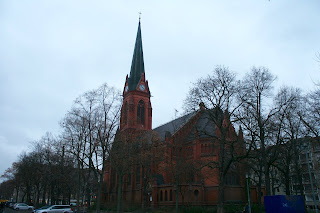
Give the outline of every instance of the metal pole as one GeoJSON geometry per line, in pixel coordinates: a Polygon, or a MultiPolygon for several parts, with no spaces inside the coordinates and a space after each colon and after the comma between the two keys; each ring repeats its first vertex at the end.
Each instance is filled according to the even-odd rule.
{"type": "Polygon", "coordinates": [[[247,187],[247,191],[248,201],[249,213],[251,213],[251,208],[250,197],[249,186],[249,182],[248,181],[249,177],[247,173],[246,177],[247,187]]]}
{"type": "Polygon", "coordinates": [[[314,190],[313,186],[313,182],[311,173],[310,169],[308,156],[307,149],[309,147],[305,146],[306,150],[306,156],[308,171],[311,185],[313,197],[313,201],[315,206],[316,212],[317,213],[318,213],[318,206],[316,202],[314,190]]]}

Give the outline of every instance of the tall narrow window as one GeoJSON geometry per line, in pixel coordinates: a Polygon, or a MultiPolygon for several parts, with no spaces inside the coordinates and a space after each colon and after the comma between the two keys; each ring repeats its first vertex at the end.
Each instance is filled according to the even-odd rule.
{"type": "Polygon", "coordinates": [[[124,121],[124,124],[127,124],[128,110],[128,106],[127,102],[125,102],[124,106],[123,110],[124,108],[124,113],[123,111],[124,115],[123,117],[124,121]]]}
{"type": "Polygon", "coordinates": [[[128,176],[127,180],[128,184],[128,186],[131,185],[131,173],[129,173],[128,176]]]}
{"type": "Polygon", "coordinates": [[[145,105],[143,101],[141,99],[138,104],[137,111],[137,120],[138,124],[146,125],[145,124],[145,105]]]}
{"type": "Polygon", "coordinates": [[[140,184],[140,171],[141,173],[140,169],[140,165],[137,165],[136,170],[136,183],[137,185],[140,184]]]}
{"type": "Polygon", "coordinates": [[[113,170],[111,170],[111,187],[112,189],[115,185],[116,181],[116,175],[115,177],[116,172],[113,170]]]}

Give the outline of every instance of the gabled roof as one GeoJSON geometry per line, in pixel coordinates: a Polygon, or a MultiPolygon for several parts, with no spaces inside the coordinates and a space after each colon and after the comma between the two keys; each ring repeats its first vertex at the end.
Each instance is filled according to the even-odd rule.
{"type": "Polygon", "coordinates": [[[223,117],[223,113],[220,109],[214,108],[215,109],[200,111],[195,111],[193,112],[178,118],[167,123],[154,129],[153,130],[157,132],[159,136],[161,141],[165,140],[166,135],[170,136],[174,134],[185,125],[195,116],[200,113],[202,113],[195,119],[197,119],[195,124],[186,134],[184,141],[191,141],[195,139],[195,132],[197,132],[198,137],[201,138],[207,138],[216,136],[215,133],[215,121],[212,119],[218,115],[218,119],[222,119],[223,117]]]}
{"type": "Polygon", "coordinates": [[[128,84],[129,90],[135,90],[141,78],[141,74],[145,72],[144,67],[143,51],[142,46],[141,28],[140,19],[139,22],[136,40],[135,45],[132,62],[131,67],[130,75],[128,79],[128,84]]]}
{"type": "Polygon", "coordinates": [[[162,141],[165,139],[166,134],[168,134],[168,133],[172,135],[177,131],[184,125],[194,116],[197,114],[197,111],[195,111],[180,117],[169,122],[154,129],[153,130],[157,132],[158,132],[159,136],[162,141]]]}
{"type": "Polygon", "coordinates": [[[215,123],[213,120],[212,115],[209,114],[212,113],[212,110],[210,111],[207,110],[203,112],[198,119],[196,125],[193,126],[193,127],[186,137],[185,136],[184,141],[191,141],[195,139],[195,131],[196,131],[199,138],[205,138],[214,137],[215,135],[215,123]]]}

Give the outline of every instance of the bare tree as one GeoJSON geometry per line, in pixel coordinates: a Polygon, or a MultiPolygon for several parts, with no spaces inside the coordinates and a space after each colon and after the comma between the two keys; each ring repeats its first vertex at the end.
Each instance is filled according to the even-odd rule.
{"type": "Polygon", "coordinates": [[[242,92],[245,93],[241,112],[247,115],[241,121],[244,127],[244,131],[248,138],[254,139],[255,146],[255,151],[253,152],[256,162],[252,169],[256,172],[259,179],[258,184],[258,200],[261,205],[261,188],[263,179],[265,183],[266,195],[271,195],[271,184],[270,169],[279,156],[279,147],[284,141],[284,127],[286,124],[288,115],[296,105],[294,101],[299,98],[297,96],[298,91],[283,88],[274,100],[274,104],[271,104],[271,101],[273,89],[273,83],[276,79],[266,67],[253,67],[251,71],[245,77],[242,83],[243,84],[243,88],[242,92]]]}
{"type": "MultiPolygon", "coordinates": [[[[168,125],[170,125],[173,130],[173,136],[169,131],[165,135],[165,139],[166,143],[162,143],[161,149],[162,151],[158,159],[164,163],[158,164],[157,168],[158,181],[160,185],[166,181],[174,184],[173,185],[175,190],[175,208],[176,212],[179,212],[179,201],[181,200],[183,206],[185,203],[185,197],[188,192],[189,188],[189,184],[195,181],[196,172],[200,172],[196,170],[194,158],[193,160],[192,142],[188,142],[184,141],[184,137],[183,132],[191,131],[184,126],[181,126],[181,122],[184,123],[188,122],[187,116],[183,116],[177,119],[177,115],[178,111],[175,109],[175,119],[171,121],[168,125]],[[166,174],[166,180],[164,180],[162,174],[166,174]]],[[[169,195],[169,200],[172,201],[172,194],[172,189],[169,195]]],[[[163,198],[160,194],[160,201],[166,200],[167,196],[163,198]]],[[[157,141],[164,140],[162,139],[158,138],[157,141]]],[[[157,138],[160,135],[156,134],[157,138]]]]}
{"type": "Polygon", "coordinates": [[[97,91],[98,99],[97,98],[98,104],[97,109],[98,113],[96,114],[97,120],[95,135],[95,139],[97,146],[94,153],[95,161],[92,161],[92,165],[99,182],[97,201],[97,210],[101,209],[100,208],[101,196],[103,184],[103,179],[105,168],[105,163],[110,153],[111,146],[113,141],[115,137],[116,131],[119,125],[120,111],[121,108],[120,95],[119,91],[118,91],[113,88],[109,88],[107,84],[103,84],[97,91]]]}
{"type": "Polygon", "coordinates": [[[134,159],[135,152],[134,148],[135,144],[133,142],[136,136],[134,133],[125,132],[127,134],[121,134],[119,130],[113,142],[112,147],[110,151],[109,158],[108,160],[111,166],[112,184],[115,184],[115,180],[116,178],[115,174],[117,174],[117,185],[110,186],[110,190],[113,190],[117,188],[117,212],[120,212],[122,208],[122,200],[123,180],[126,175],[131,175],[131,171],[134,167],[138,171],[136,175],[140,175],[140,168],[137,164],[134,159]]]}
{"type": "Polygon", "coordinates": [[[305,98],[305,107],[303,111],[300,111],[299,116],[305,127],[308,132],[305,134],[314,137],[319,137],[320,135],[320,86],[316,86],[315,90],[307,94],[305,98]]]}
{"type": "MultiPolygon", "coordinates": [[[[273,87],[272,85],[275,79],[275,77],[271,74],[267,68],[263,67],[258,67],[260,68],[253,67],[250,73],[248,73],[243,81],[243,89],[242,91],[245,95],[243,100],[242,98],[244,110],[247,113],[251,114],[250,121],[246,119],[242,119],[241,121],[245,128],[244,129],[248,132],[247,135],[254,135],[257,149],[256,150],[257,156],[259,160],[260,166],[263,170],[263,173],[265,180],[266,191],[267,195],[270,195],[270,180],[269,176],[270,162],[268,162],[268,152],[267,148],[273,143],[269,138],[267,125],[270,120],[276,113],[277,109],[272,108],[268,108],[268,102],[267,98],[271,97],[273,87]],[[254,125],[251,125],[253,121],[254,125]]],[[[261,194],[261,190],[260,188],[259,197],[261,194]]],[[[261,178],[262,174],[259,175],[261,178]]]]}
{"type": "Polygon", "coordinates": [[[14,185],[14,180],[10,180],[12,179],[8,180],[7,180],[0,183],[0,199],[2,200],[6,200],[10,198],[11,197],[12,197],[14,191],[15,183],[14,185]]]}
{"type": "Polygon", "coordinates": [[[163,146],[152,131],[146,131],[129,129],[131,130],[118,131],[114,140],[107,162],[110,167],[109,172],[111,180],[109,188],[109,192],[116,192],[117,196],[117,212],[122,211],[122,204],[123,200],[122,197],[123,187],[128,187],[128,185],[134,185],[130,182],[134,181],[136,189],[140,189],[142,192],[142,210],[144,211],[146,206],[148,194],[152,193],[151,188],[154,179],[153,175],[154,169],[163,158],[163,146]],[[134,176],[136,180],[132,180],[134,176]]]}
{"type": "Polygon", "coordinates": [[[161,164],[158,170],[160,173],[163,172],[168,174],[168,179],[173,182],[175,190],[175,208],[176,212],[179,212],[179,198],[181,195],[182,205],[185,201],[185,195],[189,188],[189,184],[195,181],[196,172],[195,163],[190,152],[188,148],[192,144],[188,143],[184,143],[182,137],[177,135],[172,135],[172,143],[166,143],[166,150],[164,153],[164,164],[161,164]]]}
{"type": "Polygon", "coordinates": [[[85,195],[85,193],[90,176],[90,170],[88,170],[89,165],[87,158],[87,143],[88,133],[87,122],[86,118],[83,114],[81,108],[73,107],[66,115],[60,125],[63,127],[63,132],[61,136],[65,144],[66,151],[74,155],[77,169],[76,171],[77,179],[76,177],[77,188],[76,193],[77,207],[77,211],[81,210],[80,209],[80,201],[85,195]]]}
{"type": "MultiPolygon", "coordinates": [[[[303,136],[303,128],[302,123],[297,114],[301,111],[301,106],[302,98],[300,89],[293,88],[283,87],[275,97],[274,103],[276,106],[276,108],[282,108],[271,120],[269,128],[273,131],[273,139],[276,143],[275,149],[279,151],[275,152],[271,152],[276,154],[275,158],[274,156],[275,163],[271,165],[275,167],[280,173],[280,177],[285,186],[286,194],[289,195],[291,194],[291,181],[297,178],[299,178],[295,181],[300,183],[300,194],[302,195],[303,191],[302,190],[301,170],[298,164],[300,152],[299,144],[298,139],[303,136]]],[[[274,190],[274,187],[271,188],[274,190]]]]}
{"type": "Polygon", "coordinates": [[[64,148],[58,144],[57,144],[55,139],[50,133],[46,133],[40,140],[33,143],[33,149],[28,153],[24,152],[19,157],[19,161],[14,162],[12,166],[3,177],[9,180],[11,180],[15,187],[16,193],[15,201],[24,201],[28,203],[35,202],[35,206],[39,206],[39,201],[42,194],[43,203],[48,198],[50,203],[52,204],[61,199],[62,203],[69,203],[72,189],[72,178],[69,172],[72,172],[73,164],[72,166],[73,161],[68,156],[63,154],[64,148]]]}
{"type": "Polygon", "coordinates": [[[245,151],[245,147],[244,142],[239,142],[237,137],[233,137],[236,135],[233,125],[238,119],[235,115],[235,113],[243,103],[237,101],[238,96],[242,94],[239,91],[240,87],[238,82],[236,81],[236,77],[234,73],[230,72],[228,68],[219,65],[214,71],[212,75],[210,75],[205,78],[198,80],[190,90],[186,100],[186,109],[189,110],[195,109],[200,103],[205,103],[201,106],[207,108],[207,114],[209,119],[219,131],[219,135],[215,135],[215,132],[204,131],[201,133],[218,141],[219,157],[218,162],[214,161],[207,162],[206,167],[218,170],[219,185],[218,192],[218,213],[224,212],[224,193],[226,178],[233,165],[235,165],[247,155],[242,151],[245,151]]]}
{"type": "MultiPolygon", "coordinates": [[[[21,178],[18,174],[17,176],[17,162],[14,162],[11,167],[8,168],[1,176],[1,178],[6,180],[8,181],[12,181],[13,186],[14,186],[12,194],[12,196],[14,192],[16,196],[14,199],[17,200],[19,196],[20,190],[22,186],[21,178]]],[[[12,197],[11,195],[10,197],[12,197]]]]}
{"type": "MultiPolygon", "coordinates": [[[[119,91],[105,84],[95,90],[89,91],[77,98],[71,111],[66,116],[61,125],[65,128],[64,135],[65,140],[69,145],[69,151],[73,153],[78,159],[78,171],[88,168],[87,178],[90,178],[91,172],[95,177],[98,184],[97,191],[97,201],[96,212],[100,211],[102,187],[103,187],[103,177],[105,169],[105,162],[110,153],[111,145],[115,135],[116,130],[118,126],[120,111],[120,95],[119,91]]],[[[88,199],[91,197],[88,193],[88,199]]],[[[78,176],[78,180],[80,180],[80,176],[78,176]]]]}
{"type": "Polygon", "coordinates": [[[140,133],[138,137],[136,137],[134,141],[135,147],[134,151],[135,153],[134,157],[134,161],[139,163],[141,168],[141,175],[142,191],[143,195],[142,200],[142,211],[145,211],[149,196],[152,192],[152,185],[155,180],[154,174],[158,165],[164,160],[164,145],[158,138],[156,133],[152,131],[147,131],[149,132],[140,133]]]}

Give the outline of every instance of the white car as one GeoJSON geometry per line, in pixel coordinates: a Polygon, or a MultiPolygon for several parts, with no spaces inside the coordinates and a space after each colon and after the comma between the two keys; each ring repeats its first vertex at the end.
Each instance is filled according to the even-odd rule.
{"type": "Polygon", "coordinates": [[[13,209],[16,210],[34,210],[34,207],[32,206],[30,206],[24,203],[16,203],[15,205],[14,203],[13,209]]]}
{"type": "Polygon", "coordinates": [[[44,209],[39,209],[34,212],[36,213],[73,213],[73,212],[70,205],[52,205],[54,206],[50,206],[44,209]]]}

